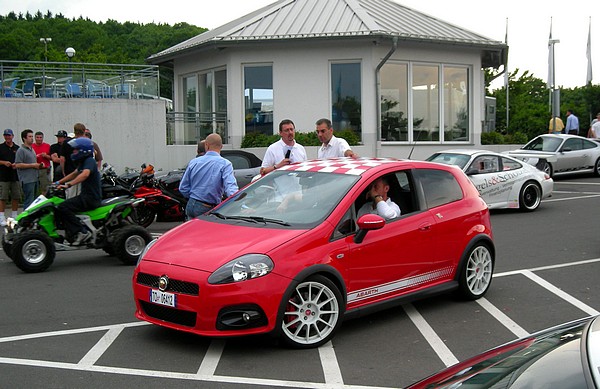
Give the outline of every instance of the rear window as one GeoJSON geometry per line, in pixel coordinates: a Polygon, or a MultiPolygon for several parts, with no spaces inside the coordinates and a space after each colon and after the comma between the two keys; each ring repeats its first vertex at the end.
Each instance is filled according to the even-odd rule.
{"type": "Polygon", "coordinates": [[[416,174],[423,190],[428,209],[432,208],[459,200],[463,198],[463,193],[461,187],[452,173],[443,170],[427,169],[417,169],[416,174]]]}

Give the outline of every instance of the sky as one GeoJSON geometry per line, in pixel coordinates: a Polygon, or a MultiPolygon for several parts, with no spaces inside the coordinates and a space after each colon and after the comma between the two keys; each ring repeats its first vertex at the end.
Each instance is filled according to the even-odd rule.
{"type": "MultiPolygon", "coordinates": [[[[512,72],[516,69],[527,70],[536,77],[547,80],[548,68],[548,41],[552,19],[552,38],[561,41],[555,44],[555,63],[556,85],[571,88],[585,85],[587,72],[587,43],[591,16],[591,52],[594,84],[600,84],[600,2],[585,0],[547,0],[543,2],[523,0],[505,0],[501,2],[492,2],[476,0],[392,0],[401,4],[497,41],[504,41],[507,36],[509,48],[508,70],[512,72]]],[[[121,22],[158,23],[174,24],[184,22],[205,28],[212,29],[274,2],[273,0],[179,0],[144,2],[137,0],[0,0],[0,15],[5,15],[12,11],[17,13],[36,13],[39,9],[44,15],[48,10],[55,14],[60,13],[69,18],[81,16],[100,22],[110,19],[121,22]]],[[[493,88],[501,87],[503,82],[501,77],[492,84],[493,88]]]]}

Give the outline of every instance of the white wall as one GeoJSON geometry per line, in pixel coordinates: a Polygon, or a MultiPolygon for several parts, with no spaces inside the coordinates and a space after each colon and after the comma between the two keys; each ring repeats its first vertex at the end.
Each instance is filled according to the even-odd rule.
{"type": "Polygon", "coordinates": [[[82,122],[91,130],[93,137],[100,147],[105,161],[114,166],[120,172],[126,167],[137,168],[143,163],[151,163],[157,166],[180,166],[179,159],[175,156],[176,150],[166,148],[166,133],[165,102],[158,100],[85,99],[46,99],[0,98],[0,116],[2,120],[1,129],[12,128],[15,134],[15,143],[21,145],[20,132],[25,129],[44,132],[46,143],[52,144],[56,142],[55,132],[64,128],[68,133],[73,132],[73,125],[78,122],[82,122]]]}

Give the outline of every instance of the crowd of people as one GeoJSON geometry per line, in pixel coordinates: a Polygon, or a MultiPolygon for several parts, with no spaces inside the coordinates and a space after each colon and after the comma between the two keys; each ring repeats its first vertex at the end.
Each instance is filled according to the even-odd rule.
{"type": "MultiPolygon", "coordinates": [[[[188,199],[186,210],[186,218],[190,219],[205,213],[220,203],[224,195],[229,196],[236,192],[238,188],[235,178],[232,163],[220,155],[222,140],[218,134],[211,134],[198,143],[197,155],[189,164],[184,174],[179,187],[181,194],[188,199]]],[[[268,147],[263,158],[260,174],[264,175],[290,164],[307,160],[307,154],[305,148],[295,140],[295,123],[288,118],[279,123],[279,140],[268,147]]],[[[318,150],[318,159],[345,157],[358,158],[345,139],[335,137],[332,122],[324,117],[316,122],[316,132],[321,144],[318,150]]],[[[387,196],[390,186],[385,180],[380,179],[373,183],[366,194],[367,199],[372,200],[361,209],[361,214],[372,213],[389,219],[400,216],[400,208],[387,196]]],[[[298,193],[287,193],[287,201],[298,193]]],[[[285,183],[281,183],[282,187],[286,187],[285,183]]],[[[290,178],[283,176],[279,179],[290,178]]]]}
{"type": "Polygon", "coordinates": [[[14,133],[12,129],[4,129],[4,142],[0,144],[0,225],[5,226],[7,222],[6,207],[9,201],[11,208],[11,217],[16,217],[22,200],[23,209],[27,209],[33,202],[38,194],[44,194],[51,182],[65,189],[67,200],[58,206],[57,215],[75,244],[81,244],[92,235],[78,221],[74,213],[96,208],[100,204],[101,198],[100,168],[102,163],[102,154],[98,145],[91,140],[93,134],[81,123],[76,123],[71,134],[64,130],[59,130],[55,135],[57,142],[51,145],[44,141],[44,133],[40,131],[34,132],[30,129],[21,130],[21,147],[14,142],[14,133]]]}

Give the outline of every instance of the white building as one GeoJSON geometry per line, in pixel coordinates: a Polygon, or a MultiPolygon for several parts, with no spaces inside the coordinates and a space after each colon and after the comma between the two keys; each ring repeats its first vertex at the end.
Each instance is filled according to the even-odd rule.
{"type": "MultiPolygon", "coordinates": [[[[173,145],[194,144],[212,131],[221,134],[227,147],[238,148],[247,133],[277,134],[279,121],[288,118],[295,122],[298,132],[314,131],[316,119],[330,117],[336,130],[350,129],[360,135],[363,144],[358,149],[359,155],[406,157],[417,142],[413,158],[426,157],[436,149],[480,144],[480,135],[485,117],[483,68],[500,68],[505,62],[507,47],[504,43],[495,41],[388,0],[280,0],[268,6],[153,55],[149,59],[150,63],[173,66],[175,78],[174,95],[175,111],[185,113],[195,120],[176,123],[168,140],[173,145]]],[[[316,149],[308,149],[309,157],[316,157],[316,149]]]]}

